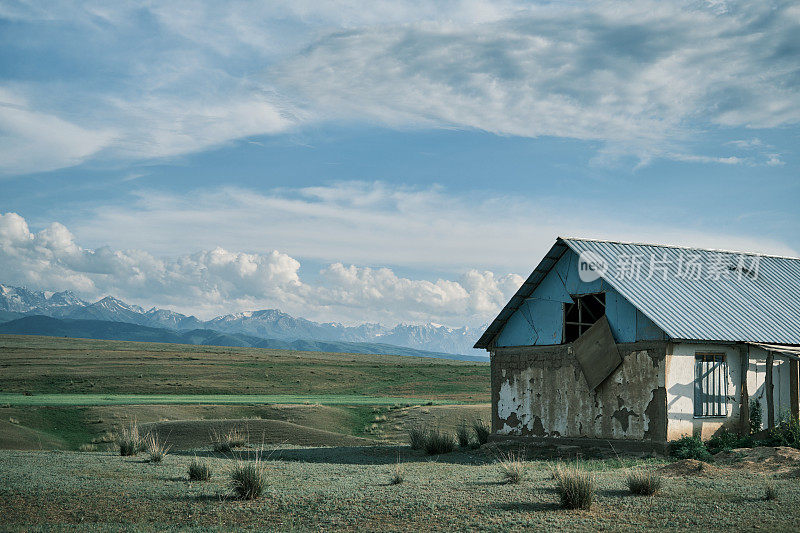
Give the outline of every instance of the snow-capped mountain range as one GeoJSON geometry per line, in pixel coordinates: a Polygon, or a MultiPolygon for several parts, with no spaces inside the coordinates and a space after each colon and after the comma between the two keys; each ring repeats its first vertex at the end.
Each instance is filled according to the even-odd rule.
{"type": "Polygon", "coordinates": [[[147,310],[110,296],[101,299],[93,303],[86,302],[70,291],[56,292],[34,291],[21,287],[0,285],[0,320],[10,320],[25,315],[42,315],[58,318],[113,321],[183,331],[198,329],[207,329],[227,333],[239,333],[260,337],[290,341],[301,340],[361,342],[382,343],[435,352],[485,356],[485,352],[474,350],[472,346],[481,332],[469,327],[453,328],[431,323],[420,325],[400,324],[392,328],[371,322],[350,327],[337,323],[320,323],[301,318],[296,318],[275,309],[253,311],[224,315],[206,321],[169,310],[154,308],[147,310]]]}

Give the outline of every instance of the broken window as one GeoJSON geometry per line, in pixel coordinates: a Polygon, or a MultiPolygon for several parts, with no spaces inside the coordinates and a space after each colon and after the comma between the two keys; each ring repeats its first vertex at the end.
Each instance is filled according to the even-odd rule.
{"type": "Polygon", "coordinates": [[[697,353],[695,357],[694,415],[698,417],[718,417],[727,416],[728,371],[724,353],[697,353]]]}
{"type": "Polygon", "coordinates": [[[563,343],[569,343],[574,341],[580,336],[602,317],[605,315],[605,293],[597,293],[578,296],[572,296],[573,302],[564,304],[564,326],[563,343]]]}

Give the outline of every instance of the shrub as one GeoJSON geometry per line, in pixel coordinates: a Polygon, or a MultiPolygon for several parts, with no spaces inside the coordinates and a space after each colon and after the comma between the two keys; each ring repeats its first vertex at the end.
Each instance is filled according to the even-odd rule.
{"type": "Polygon", "coordinates": [[[212,469],[208,461],[198,459],[197,457],[194,457],[188,467],[188,475],[190,480],[203,481],[209,480],[212,475],[212,469]]]}
{"type": "Polygon", "coordinates": [[[767,438],[762,444],[769,446],[787,446],[800,449],[800,422],[796,419],[790,418],[783,421],[770,431],[767,438]]]}
{"type": "Polygon", "coordinates": [[[232,449],[242,447],[247,443],[247,438],[238,428],[232,428],[228,433],[222,434],[216,431],[212,436],[212,447],[215,452],[227,453],[231,451],[232,449]]]}
{"type": "Polygon", "coordinates": [[[628,488],[632,494],[639,495],[652,495],[659,491],[662,485],[662,478],[658,473],[650,471],[635,471],[628,474],[627,479],[628,488]]]}
{"type": "Polygon", "coordinates": [[[489,436],[491,432],[490,428],[482,419],[477,419],[473,422],[472,427],[477,441],[480,445],[487,444],[489,436]]]}
{"type": "Polygon", "coordinates": [[[456,432],[456,436],[460,447],[465,448],[469,447],[471,442],[471,435],[465,421],[462,420],[457,428],[456,432]]]}
{"type": "Polygon", "coordinates": [[[706,442],[706,447],[710,454],[715,454],[722,451],[745,447],[752,447],[754,441],[750,435],[742,437],[724,428],[721,432],[714,436],[706,442]]]}
{"type": "Polygon", "coordinates": [[[580,469],[576,465],[572,467],[560,467],[556,474],[556,489],[559,494],[562,507],[568,509],[590,509],[593,498],[593,479],[591,473],[580,469]]]}
{"type": "Polygon", "coordinates": [[[144,447],[149,456],[150,463],[161,463],[163,459],[167,454],[170,448],[170,447],[160,440],[157,435],[149,434],[144,442],[144,447]]]}
{"type": "Polygon", "coordinates": [[[525,468],[524,455],[523,453],[510,451],[506,453],[501,453],[499,465],[500,472],[505,481],[509,483],[518,483],[523,480],[525,468]]]}
{"type": "Polygon", "coordinates": [[[762,411],[761,404],[757,399],[754,398],[750,400],[749,405],[750,420],[749,421],[749,430],[751,435],[756,433],[760,431],[762,426],[763,419],[763,415],[762,411]]]}
{"type": "Polygon", "coordinates": [[[679,459],[695,459],[705,461],[711,460],[711,455],[703,442],[697,437],[686,436],[669,443],[669,455],[674,458],[679,459]]]}
{"type": "Polygon", "coordinates": [[[116,440],[121,456],[135,456],[142,450],[142,440],[139,434],[138,426],[133,422],[129,427],[123,428],[117,436],[116,440]]]}
{"type": "Polygon", "coordinates": [[[764,499],[770,501],[777,499],[777,490],[774,484],[769,482],[765,485],[764,492],[764,499]]]}
{"type": "Polygon", "coordinates": [[[247,500],[258,498],[262,494],[266,484],[266,471],[260,459],[250,462],[241,462],[236,464],[230,474],[230,486],[237,497],[247,500]]]}
{"type": "Polygon", "coordinates": [[[409,440],[411,448],[417,450],[424,449],[428,431],[425,427],[421,426],[417,426],[410,429],[408,433],[409,440]]]}
{"type": "Polygon", "coordinates": [[[424,449],[427,454],[434,455],[449,453],[455,450],[455,443],[452,435],[446,432],[435,429],[427,432],[424,444],[424,449]]]}

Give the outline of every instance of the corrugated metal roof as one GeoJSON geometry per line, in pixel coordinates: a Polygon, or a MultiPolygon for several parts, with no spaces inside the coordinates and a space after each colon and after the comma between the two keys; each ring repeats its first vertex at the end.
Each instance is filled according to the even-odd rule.
{"type": "MultiPolygon", "coordinates": [[[[608,268],[602,275],[605,281],[674,339],[759,342],[777,344],[800,344],[800,259],[739,252],[568,238],[559,238],[546,257],[561,256],[567,247],[578,253],[592,252],[604,260],[608,268]],[[685,275],[687,264],[694,265],[691,276],[678,276],[679,265],[685,275]],[[639,274],[635,275],[634,265],[639,266],[639,274]]],[[[533,291],[547,272],[540,272],[541,263],[512,299],[515,307],[506,306],[476,344],[475,348],[487,348],[513,312],[533,291]]],[[[551,267],[556,263],[550,259],[547,264],[551,267]]]]}

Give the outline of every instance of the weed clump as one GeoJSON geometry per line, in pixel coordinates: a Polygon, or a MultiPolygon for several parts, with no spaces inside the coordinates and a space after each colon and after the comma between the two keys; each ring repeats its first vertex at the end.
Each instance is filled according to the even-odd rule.
{"type": "Polygon", "coordinates": [[[404,479],[404,469],[399,461],[392,469],[390,473],[389,484],[392,485],[397,485],[403,483],[404,479]]]}
{"type": "Polygon", "coordinates": [[[749,411],[750,415],[749,424],[750,435],[757,433],[761,430],[763,419],[763,414],[760,402],[755,397],[749,401],[749,411]]]}
{"type": "Polygon", "coordinates": [[[138,427],[135,423],[131,423],[127,428],[123,428],[117,436],[116,440],[121,456],[135,456],[142,450],[143,446],[142,438],[140,436],[138,427]]]}
{"type": "Polygon", "coordinates": [[[163,459],[167,454],[170,448],[154,434],[149,434],[144,442],[144,447],[149,456],[150,463],[161,463],[163,459]]]}
{"type": "Polygon", "coordinates": [[[465,421],[463,419],[456,429],[456,435],[458,442],[459,446],[463,448],[469,448],[472,440],[470,432],[465,421]]]}
{"type": "Polygon", "coordinates": [[[449,453],[455,450],[455,442],[452,435],[446,432],[435,429],[426,433],[424,444],[424,450],[429,455],[436,455],[449,453]]]}
{"type": "Polygon", "coordinates": [[[258,498],[263,492],[266,486],[266,469],[259,458],[251,462],[241,462],[236,464],[230,474],[230,486],[236,496],[241,499],[248,500],[258,498]]]}
{"type": "Polygon", "coordinates": [[[556,488],[559,495],[562,507],[566,509],[590,509],[593,498],[593,479],[591,473],[580,469],[576,465],[572,467],[556,467],[553,472],[556,482],[556,488]]]}
{"type": "Polygon", "coordinates": [[[794,417],[787,420],[783,420],[774,428],[769,433],[769,435],[763,445],[770,446],[786,446],[800,449],[800,421],[794,417]]]}
{"type": "Polygon", "coordinates": [[[525,469],[523,453],[510,451],[506,453],[501,453],[499,465],[501,475],[506,482],[514,484],[521,482],[524,477],[525,469]]]}
{"type": "Polygon", "coordinates": [[[212,475],[212,468],[208,461],[202,460],[194,457],[190,463],[188,469],[188,476],[190,480],[199,481],[206,481],[210,479],[212,475]]]}
{"type": "Polygon", "coordinates": [[[649,496],[654,494],[660,490],[662,485],[662,478],[658,473],[649,471],[636,471],[628,474],[627,481],[628,487],[631,493],[635,495],[645,495],[649,496]]]}
{"type": "Polygon", "coordinates": [[[411,448],[416,450],[420,450],[424,449],[427,438],[428,431],[425,427],[421,426],[413,427],[408,431],[409,441],[411,448]]]}
{"type": "Polygon", "coordinates": [[[681,460],[684,459],[694,459],[702,461],[707,461],[711,459],[711,454],[699,437],[685,436],[681,438],[670,442],[668,450],[671,457],[681,460]]]}
{"type": "Polygon", "coordinates": [[[477,419],[473,421],[472,427],[477,441],[479,445],[487,444],[491,431],[490,427],[481,419],[477,419]]]}
{"type": "Polygon", "coordinates": [[[774,484],[769,482],[765,485],[764,492],[764,499],[768,501],[772,501],[777,499],[777,490],[774,484]]]}
{"type": "Polygon", "coordinates": [[[247,442],[247,438],[238,428],[233,428],[225,434],[215,431],[212,437],[212,447],[215,452],[223,453],[227,453],[231,451],[235,448],[243,447],[247,442]]]}

